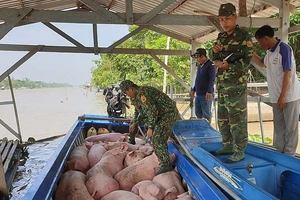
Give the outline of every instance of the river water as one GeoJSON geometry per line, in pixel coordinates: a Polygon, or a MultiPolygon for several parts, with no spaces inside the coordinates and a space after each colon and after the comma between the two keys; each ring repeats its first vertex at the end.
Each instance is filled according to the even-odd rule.
{"type": "MultiPolygon", "coordinates": [[[[79,115],[86,114],[106,114],[106,103],[102,94],[80,88],[52,88],[48,89],[34,89],[14,90],[15,97],[18,111],[22,138],[25,143],[30,136],[38,140],[46,139],[47,140],[28,146],[28,158],[23,160],[18,168],[17,174],[11,189],[11,200],[19,200],[24,196],[32,184],[32,183],[38,176],[61,141],[63,137],[50,140],[48,139],[54,136],[63,135],[67,133],[79,115]]],[[[16,120],[14,113],[13,105],[0,105],[0,118],[17,132],[16,120]]],[[[10,101],[12,100],[10,90],[0,90],[0,102],[10,101]]],[[[0,138],[6,137],[14,140],[18,139],[8,131],[0,124],[0,138]]]]}

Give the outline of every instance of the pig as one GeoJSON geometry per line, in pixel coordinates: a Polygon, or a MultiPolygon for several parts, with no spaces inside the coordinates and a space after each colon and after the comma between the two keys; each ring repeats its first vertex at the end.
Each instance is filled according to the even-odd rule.
{"type": "Polygon", "coordinates": [[[84,146],[86,145],[82,145],[82,146],[75,147],[72,151],[70,157],[68,162],[67,160],[67,170],[75,170],[80,171],[84,173],[86,173],[89,169],[91,167],[89,167],[88,152],[89,150],[84,146]]]}
{"type": "Polygon", "coordinates": [[[62,175],[59,183],[55,193],[55,200],[67,200],[65,199],[72,200],[83,200],[81,199],[88,200],[94,200],[92,196],[89,193],[85,184],[85,181],[86,175],[81,172],[72,170],[69,170],[62,175]]]}
{"type": "Polygon", "coordinates": [[[152,181],[148,180],[144,180],[134,185],[131,191],[136,194],[140,196],[144,200],[162,200],[164,197],[164,191],[157,185],[152,181]]]}
{"type": "Polygon", "coordinates": [[[135,194],[134,193],[122,190],[118,190],[114,191],[108,194],[101,198],[101,200],[142,200],[142,198],[135,194]]]}
{"type": "Polygon", "coordinates": [[[97,135],[91,136],[86,138],[85,141],[92,142],[96,143],[100,141],[105,142],[103,141],[115,142],[122,136],[127,136],[126,142],[128,142],[129,138],[128,140],[128,135],[119,133],[108,133],[106,134],[97,135]]]}
{"type": "MultiPolygon", "coordinates": [[[[157,157],[154,152],[153,154],[144,158],[136,163],[132,165],[127,167],[116,174],[114,178],[117,180],[120,186],[120,189],[124,190],[131,191],[132,187],[139,182],[145,180],[152,180],[159,169],[160,167],[159,162],[157,157]]],[[[175,155],[173,154],[169,156],[171,160],[175,160],[175,155]]]]}
{"type": "Polygon", "coordinates": [[[139,151],[143,152],[145,155],[151,155],[153,153],[154,149],[152,145],[150,144],[146,144],[144,145],[139,147],[139,151]]]}
{"type": "Polygon", "coordinates": [[[164,200],[175,200],[177,197],[179,195],[185,192],[185,191],[181,182],[181,178],[177,171],[173,171],[175,170],[164,173],[158,175],[153,178],[153,182],[165,190],[165,195],[164,200]]]}
{"type": "Polygon", "coordinates": [[[191,197],[188,193],[189,192],[185,192],[185,193],[178,195],[176,200],[193,200],[195,199],[191,197]]]}
{"type": "Polygon", "coordinates": [[[126,146],[123,146],[116,148],[106,152],[102,157],[102,159],[93,167],[87,172],[87,180],[86,185],[90,194],[91,194],[94,199],[100,199],[107,194],[111,192],[119,189],[119,185],[117,181],[113,178],[115,174],[116,174],[121,170],[124,168],[123,163],[124,158],[127,154],[128,152],[126,151],[128,147],[126,146]]]}
{"type": "Polygon", "coordinates": [[[138,150],[136,151],[132,151],[127,154],[124,160],[124,167],[127,167],[141,160],[145,157],[145,154],[142,152],[138,150]]]}
{"type": "Polygon", "coordinates": [[[106,142],[104,145],[104,147],[108,150],[110,150],[117,147],[125,145],[128,146],[128,151],[134,151],[139,149],[142,145],[133,145],[126,142],[106,142]]]}
{"type": "Polygon", "coordinates": [[[90,168],[92,167],[100,161],[102,157],[107,151],[103,146],[102,144],[94,144],[90,149],[90,150],[88,154],[88,161],[89,159],[90,168]]]}

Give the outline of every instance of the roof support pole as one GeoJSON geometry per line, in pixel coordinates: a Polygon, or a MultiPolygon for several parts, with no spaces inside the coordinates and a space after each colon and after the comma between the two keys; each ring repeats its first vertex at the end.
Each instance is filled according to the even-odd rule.
{"type": "MultiPolygon", "coordinates": [[[[190,73],[191,89],[190,87],[189,92],[194,85],[195,85],[195,81],[197,73],[197,63],[195,58],[190,57],[190,73]]],[[[193,40],[190,46],[190,51],[191,49],[192,54],[196,51],[198,42],[197,44],[194,40],[193,40]]],[[[191,117],[195,117],[196,116],[195,113],[195,106],[193,106],[191,108],[191,117]]],[[[194,103],[192,104],[194,105],[194,103]]]]}
{"type": "Polygon", "coordinates": [[[0,40],[24,18],[29,13],[34,9],[31,8],[28,8],[24,9],[15,10],[12,12],[9,11],[5,12],[5,11],[0,14],[0,21],[4,22],[1,24],[0,25],[0,40]]]}
{"type": "Polygon", "coordinates": [[[279,10],[279,15],[281,19],[281,26],[278,30],[279,36],[281,39],[283,41],[287,43],[288,41],[288,36],[290,24],[289,16],[289,12],[290,0],[282,0],[282,6],[279,10]]]}
{"type": "Polygon", "coordinates": [[[133,20],[134,22],[133,15],[133,5],[132,0],[126,0],[126,20],[127,24],[132,25],[133,25],[133,20]]]}
{"type": "Polygon", "coordinates": [[[161,60],[152,52],[148,53],[165,69],[169,72],[169,74],[173,76],[175,79],[176,80],[185,88],[189,91],[190,90],[190,86],[185,83],[184,80],[183,80],[171,69],[161,60]]]}
{"type": "Polygon", "coordinates": [[[98,50],[98,39],[97,28],[97,24],[93,24],[93,34],[94,48],[94,54],[97,55],[98,55],[99,51],[98,50]]]}

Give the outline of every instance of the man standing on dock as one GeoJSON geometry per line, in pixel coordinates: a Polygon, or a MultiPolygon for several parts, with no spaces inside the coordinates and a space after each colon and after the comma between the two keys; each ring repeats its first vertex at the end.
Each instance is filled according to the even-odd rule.
{"type": "Polygon", "coordinates": [[[208,59],[206,54],[206,50],[202,48],[198,48],[194,54],[191,57],[196,58],[198,63],[199,63],[194,87],[192,88],[191,95],[191,99],[194,99],[196,92],[195,105],[195,110],[197,118],[200,119],[204,118],[208,120],[209,123],[211,123],[211,116],[212,118],[211,108],[214,95],[214,82],[216,74],[216,69],[213,63],[213,62],[208,59]]]}
{"type": "Polygon", "coordinates": [[[273,114],[274,134],[273,138],[275,147],[278,151],[288,155],[294,156],[298,145],[298,125],[299,117],[300,95],[300,88],[298,78],[296,72],[296,64],[292,49],[289,45],[274,37],[274,31],[271,26],[265,25],[258,29],[255,34],[255,37],[262,48],[267,50],[266,56],[262,59],[258,55],[254,54],[253,61],[262,67],[267,67],[267,74],[268,90],[273,109],[273,114]]]}
{"type": "Polygon", "coordinates": [[[211,58],[215,62],[215,66],[218,68],[217,77],[218,105],[218,125],[222,138],[223,147],[215,152],[216,155],[227,154],[232,154],[226,162],[231,163],[237,162],[244,159],[244,152],[246,148],[248,140],[247,121],[247,88],[248,68],[253,53],[252,46],[252,41],[250,36],[247,31],[239,28],[236,24],[237,17],[236,13],[236,9],[234,5],[230,3],[226,3],[220,5],[219,12],[219,16],[220,24],[224,31],[224,32],[219,33],[216,44],[213,46],[213,50],[211,58]]]}
{"type": "Polygon", "coordinates": [[[147,136],[152,139],[154,151],[158,158],[161,166],[160,170],[156,174],[156,175],[167,172],[173,170],[173,167],[170,163],[168,150],[167,143],[168,138],[172,133],[172,129],[174,124],[180,117],[180,115],[175,102],[167,95],[161,91],[153,87],[149,86],[138,86],[129,80],[125,80],[120,83],[120,87],[122,91],[128,95],[131,99],[140,104],[141,108],[145,113],[147,117],[147,123],[146,121],[148,127],[147,136]]]}

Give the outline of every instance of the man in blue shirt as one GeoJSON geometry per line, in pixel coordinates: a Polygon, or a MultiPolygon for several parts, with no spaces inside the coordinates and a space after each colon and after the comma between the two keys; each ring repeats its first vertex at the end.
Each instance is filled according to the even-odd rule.
{"type": "Polygon", "coordinates": [[[192,100],[195,96],[195,92],[196,93],[195,104],[195,110],[197,118],[200,119],[204,118],[208,120],[209,123],[211,123],[211,119],[212,115],[211,110],[212,101],[214,96],[214,82],[216,74],[216,69],[213,63],[213,62],[208,59],[206,54],[206,50],[202,48],[198,48],[194,54],[193,53],[192,57],[197,59],[198,64],[197,74],[194,87],[193,87],[191,92],[191,96],[192,100]]]}

